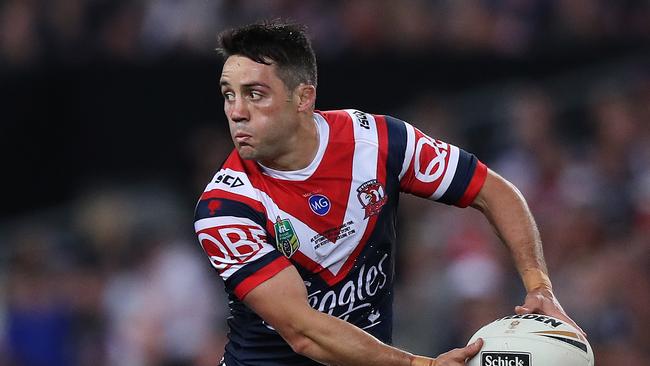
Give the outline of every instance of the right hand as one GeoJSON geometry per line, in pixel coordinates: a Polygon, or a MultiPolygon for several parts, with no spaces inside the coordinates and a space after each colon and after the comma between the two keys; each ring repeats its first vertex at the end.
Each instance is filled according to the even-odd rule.
{"type": "Polygon", "coordinates": [[[452,366],[465,365],[467,360],[471,358],[477,354],[483,345],[483,341],[480,337],[478,340],[473,343],[468,345],[463,348],[457,348],[450,351],[437,356],[435,366],[452,366]]]}

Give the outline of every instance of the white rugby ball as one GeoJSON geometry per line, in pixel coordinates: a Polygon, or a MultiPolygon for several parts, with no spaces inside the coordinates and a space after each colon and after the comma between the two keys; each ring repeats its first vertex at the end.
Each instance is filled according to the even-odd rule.
{"type": "Polygon", "coordinates": [[[524,315],[511,315],[496,320],[484,326],[473,335],[468,344],[479,338],[484,339],[484,345],[477,355],[466,364],[472,366],[594,366],[594,356],[590,344],[574,327],[560,320],[549,316],[536,314],[526,314],[524,315]]]}

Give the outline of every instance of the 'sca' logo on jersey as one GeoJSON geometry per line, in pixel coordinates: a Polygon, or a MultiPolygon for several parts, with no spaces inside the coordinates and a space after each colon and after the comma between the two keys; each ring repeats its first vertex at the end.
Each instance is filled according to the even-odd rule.
{"type": "Polygon", "coordinates": [[[375,178],[362,184],[357,190],[357,195],[358,199],[365,211],[365,215],[364,219],[379,213],[387,201],[387,197],[383,186],[375,178]]]}
{"type": "Polygon", "coordinates": [[[223,184],[230,187],[230,188],[234,188],[239,187],[244,185],[243,181],[238,177],[235,177],[231,175],[227,174],[221,174],[216,177],[215,182],[217,184],[223,184]]]}
{"type": "Polygon", "coordinates": [[[292,256],[296,252],[300,246],[300,243],[297,235],[291,223],[288,219],[281,219],[278,215],[275,224],[274,222],[274,227],[276,238],[277,249],[282,253],[288,258],[292,256]]]}

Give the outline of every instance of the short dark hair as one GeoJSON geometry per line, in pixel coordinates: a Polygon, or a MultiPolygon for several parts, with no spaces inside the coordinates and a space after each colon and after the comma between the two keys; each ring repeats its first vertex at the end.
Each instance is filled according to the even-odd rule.
{"type": "Polygon", "coordinates": [[[308,37],[304,26],[277,20],[256,23],[237,28],[226,30],[219,34],[219,46],[217,50],[225,59],[234,55],[244,56],[256,62],[268,65],[275,63],[278,70],[278,76],[291,91],[301,83],[317,86],[317,70],[315,54],[308,37]]]}

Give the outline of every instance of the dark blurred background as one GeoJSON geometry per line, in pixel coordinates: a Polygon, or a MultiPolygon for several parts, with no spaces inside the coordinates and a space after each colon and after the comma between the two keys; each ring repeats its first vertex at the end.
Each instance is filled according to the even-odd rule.
{"type": "MultiPolygon", "coordinates": [[[[193,235],[193,205],[231,147],[217,82],[222,64],[214,51],[218,31],[265,18],[289,18],[308,25],[319,60],[318,109],[352,108],[404,118],[430,135],[467,149],[522,189],[539,224],[556,293],[569,314],[587,331],[599,365],[642,365],[650,355],[650,146],[650,1],[644,0],[375,0],[333,1],[257,0],[5,0],[0,3],[0,143],[4,193],[0,214],[0,365],[215,365],[223,351],[227,308],[220,279],[213,273],[193,235]]],[[[481,325],[509,313],[525,295],[508,255],[480,214],[405,197],[402,201],[394,343],[413,352],[432,355],[463,345],[481,325]]]]}

